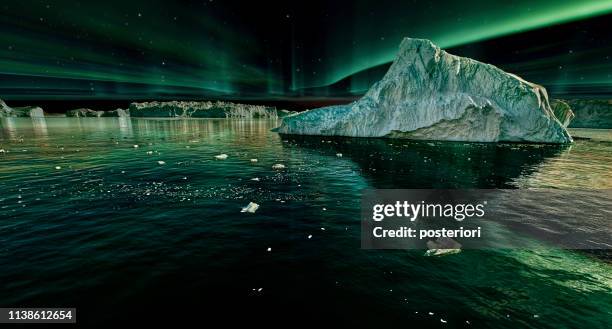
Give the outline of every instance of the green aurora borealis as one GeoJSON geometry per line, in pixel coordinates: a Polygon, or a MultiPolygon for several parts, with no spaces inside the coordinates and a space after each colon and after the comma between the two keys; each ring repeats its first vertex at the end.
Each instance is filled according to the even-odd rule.
{"type": "Polygon", "coordinates": [[[0,98],[13,99],[103,98],[276,98],[306,96],[332,97],[344,93],[360,94],[382,73],[370,74],[368,78],[358,78],[361,73],[393,60],[399,41],[406,36],[430,39],[444,48],[480,45],[486,41],[549,29],[526,42],[521,37],[507,46],[518,51],[531,51],[533,55],[514,58],[502,53],[503,60],[489,49],[467,52],[477,59],[486,60],[543,84],[587,85],[611,85],[610,32],[580,27],[582,33],[571,37],[554,29],[560,24],[586,21],[612,13],[612,1],[517,1],[501,3],[497,1],[420,1],[400,2],[396,1],[312,2],[296,3],[213,1],[182,2],[162,1],[84,2],[62,1],[7,1],[0,6],[0,98]],[[351,80],[347,86],[333,87],[343,80],[351,80]],[[588,61],[572,60],[581,56],[588,61]]]}

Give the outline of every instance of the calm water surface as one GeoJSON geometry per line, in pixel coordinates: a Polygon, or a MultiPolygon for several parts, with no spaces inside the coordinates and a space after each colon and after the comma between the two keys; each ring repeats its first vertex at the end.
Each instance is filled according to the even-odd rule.
{"type": "Polygon", "coordinates": [[[119,320],[178,321],[195,318],[204,324],[221,319],[226,324],[244,322],[291,326],[306,325],[368,327],[518,328],[612,328],[612,266],[609,261],[586,253],[551,249],[486,251],[469,250],[442,258],[423,257],[423,251],[360,250],[359,215],[362,188],[612,188],[612,133],[607,130],[574,130],[573,134],[591,138],[569,146],[420,142],[388,140],[283,137],[270,131],[278,122],[226,120],[167,120],[100,118],[49,118],[45,119],[1,119],[0,128],[0,178],[0,307],[77,306],[80,324],[104,324],[119,320]],[[262,206],[255,214],[240,213],[240,209],[252,201],[262,206]],[[286,170],[272,170],[275,163],[285,164],[286,170]],[[214,155],[228,154],[227,160],[215,160],[214,155]]]}

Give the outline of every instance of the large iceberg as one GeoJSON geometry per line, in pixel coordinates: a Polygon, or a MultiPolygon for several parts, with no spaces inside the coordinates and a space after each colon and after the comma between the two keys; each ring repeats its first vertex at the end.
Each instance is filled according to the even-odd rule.
{"type": "Polygon", "coordinates": [[[489,142],[507,141],[514,142],[567,143],[573,141],[568,132],[552,111],[545,88],[526,81],[515,75],[503,71],[497,67],[467,58],[452,55],[440,49],[429,40],[405,38],[401,44],[399,53],[383,79],[372,86],[362,98],[350,104],[320,108],[285,117],[277,131],[284,134],[368,137],[381,137],[435,140],[489,142]]]}

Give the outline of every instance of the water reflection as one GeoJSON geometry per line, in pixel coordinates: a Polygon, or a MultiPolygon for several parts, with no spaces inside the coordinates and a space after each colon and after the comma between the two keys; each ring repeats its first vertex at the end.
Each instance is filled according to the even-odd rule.
{"type": "Polygon", "coordinates": [[[32,122],[32,126],[34,134],[35,135],[39,137],[46,137],[48,134],[46,120],[44,117],[33,117],[31,118],[32,122]]]}
{"type": "Polygon", "coordinates": [[[306,136],[292,136],[286,135],[282,137],[288,144],[310,149],[315,149],[333,156],[340,154],[358,164],[364,176],[370,178],[372,187],[377,188],[516,188],[512,181],[520,176],[532,174],[545,160],[557,157],[568,150],[568,146],[524,144],[510,144],[408,141],[385,139],[337,138],[306,136]]]}

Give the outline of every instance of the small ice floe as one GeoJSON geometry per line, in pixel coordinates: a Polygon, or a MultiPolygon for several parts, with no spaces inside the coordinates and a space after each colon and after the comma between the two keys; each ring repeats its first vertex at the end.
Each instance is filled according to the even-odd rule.
{"type": "Polygon", "coordinates": [[[466,320],[465,323],[469,325],[471,324],[469,320],[466,320]]]}
{"type": "Polygon", "coordinates": [[[344,155],[341,153],[337,153],[336,155],[337,157],[341,157],[344,155]]]}
{"type": "Polygon", "coordinates": [[[532,316],[535,318],[539,318],[539,315],[535,314],[532,316]]]}
{"type": "Polygon", "coordinates": [[[270,248],[269,246],[267,249],[267,252],[271,252],[272,250],[271,246],[270,248]]]}
{"type": "Polygon", "coordinates": [[[323,227],[319,228],[323,231],[325,231],[325,228],[323,227]]]}
{"type": "Polygon", "coordinates": [[[259,205],[258,204],[253,202],[249,202],[249,204],[241,209],[241,212],[255,213],[259,207],[259,205]]]}
{"type": "Polygon", "coordinates": [[[224,160],[228,158],[228,155],[226,154],[219,154],[221,155],[217,155],[216,154],[215,159],[220,160],[224,160]]]}
{"type": "Polygon", "coordinates": [[[147,151],[146,154],[148,155],[152,155],[153,153],[153,151],[147,151]]]}
{"type": "Polygon", "coordinates": [[[164,165],[167,163],[164,161],[158,161],[157,163],[160,165],[164,165]]]}
{"type": "Polygon", "coordinates": [[[126,172],[122,170],[121,173],[121,174],[125,174],[126,172]]]}
{"type": "Polygon", "coordinates": [[[264,289],[262,288],[258,288],[257,291],[260,292],[264,289]]]}
{"type": "Polygon", "coordinates": [[[429,315],[433,316],[435,314],[432,312],[428,312],[429,315]]]}
{"type": "Polygon", "coordinates": [[[275,163],[272,167],[272,169],[278,170],[283,169],[285,169],[285,165],[278,163],[276,165],[275,163]]]}
{"type": "Polygon", "coordinates": [[[434,241],[428,241],[427,244],[428,249],[425,253],[425,256],[440,256],[454,254],[461,252],[461,244],[454,240],[450,238],[439,238],[434,241]]]}
{"type": "Polygon", "coordinates": [[[447,321],[441,318],[440,321],[442,323],[447,323],[447,321]]]}
{"type": "Polygon", "coordinates": [[[255,177],[250,180],[252,181],[259,181],[261,180],[257,177],[255,177]]]}
{"type": "Polygon", "coordinates": [[[328,210],[324,207],[321,209],[324,211],[328,210]]]}
{"type": "Polygon", "coordinates": [[[0,149],[0,154],[4,154],[7,152],[3,149],[0,149]]]}
{"type": "Polygon", "coordinates": [[[258,159],[252,158],[254,159],[250,159],[250,162],[254,163],[258,162],[258,159]]]}
{"type": "Polygon", "coordinates": [[[134,146],[133,144],[133,148],[139,148],[139,145],[135,144],[134,146]]]}
{"type": "Polygon", "coordinates": [[[61,168],[61,166],[55,166],[56,171],[57,170],[60,170],[61,168]]]}
{"type": "Polygon", "coordinates": [[[308,235],[308,239],[311,239],[312,237],[312,235],[308,235]]]}

